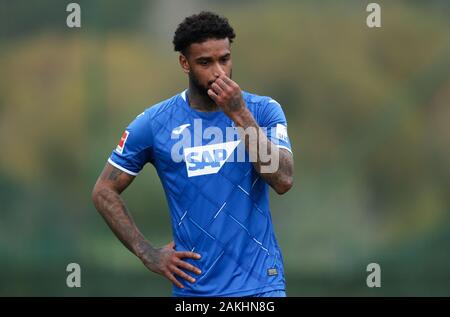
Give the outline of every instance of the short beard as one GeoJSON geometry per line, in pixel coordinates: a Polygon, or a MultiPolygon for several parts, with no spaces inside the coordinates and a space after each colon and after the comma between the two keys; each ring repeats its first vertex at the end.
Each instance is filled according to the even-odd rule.
{"type": "MultiPolygon", "coordinates": [[[[190,82],[194,88],[198,93],[200,95],[203,97],[207,97],[208,99],[212,100],[209,95],[208,92],[210,86],[214,83],[214,81],[208,82],[208,87],[203,86],[198,80],[196,76],[191,72],[188,73],[188,74],[190,82]]],[[[230,77],[228,78],[232,79],[232,69],[230,72],[230,77]]]]}
{"type": "MultiPolygon", "coordinates": [[[[197,92],[197,93],[203,97],[207,97],[207,98],[211,99],[207,92],[209,88],[205,87],[201,84],[200,83],[195,75],[191,72],[189,72],[189,79],[192,86],[197,92]]],[[[207,84],[209,84],[209,87],[212,83],[213,82],[207,84]]]]}

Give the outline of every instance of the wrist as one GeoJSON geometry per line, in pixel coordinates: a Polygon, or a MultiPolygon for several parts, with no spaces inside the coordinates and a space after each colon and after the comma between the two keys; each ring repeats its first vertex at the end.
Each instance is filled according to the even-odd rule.
{"type": "Polygon", "coordinates": [[[252,117],[252,115],[248,108],[245,106],[240,109],[229,114],[230,119],[234,122],[236,126],[243,127],[247,127],[249,122],[252,117]]]}
{"type": "Polygon", "coordinates": [[[154,249],[150,244],[149,242],[142,238],[139,238],[138,240],[133,247],[133,250],[135,254],[139,259],[143,261],[144,259],[148,258],[148,255],[151,254],[154,249]]]}

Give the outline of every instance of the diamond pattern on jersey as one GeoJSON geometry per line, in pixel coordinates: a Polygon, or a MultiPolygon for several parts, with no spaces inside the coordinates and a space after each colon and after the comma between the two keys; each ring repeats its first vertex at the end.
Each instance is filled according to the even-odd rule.
{"type": "MultiPolygon", "coordinates": [[[[262,263],[261,258],[274,257],[270,252],[272,236],[265,236],[269,225],[268,210],[263,210],[252,197],[256,194],[254,190],[258,179],[251,163],[234,162],[225,164],[216,174],[200,176],[188,178],[184,169],[184,162],[175,163],[170,159],[170,154],[164,146],[174,142],[171,138],[173,127],[190,124],[189,128],[193,136],[193,118],[183,109],[186,113],[182,120],[177,119],[180,117],[175,108],[166,110],[167,116],[157,115],[154,119],[156,146],[157,152],[159,143],[161,151],[156,154],[160,158],[157,164],[160,171],[168,171],[172,169],[178,169],[179,173],[164,173],[164,183],[169,183],[177,186],[164,186],[171,189],[170,193],[183,211],[174,215],[174,231],[188,250],[198,250],[206,243],[216,243],[218,252],[214,256],[210,254],[209,267],[201,268],[204,272],[202,277],[212,270],[214,266],[220,267],[219,260],[224,257],[231,259],[253,278],[260,280],[265,280],[264,270],[254,271],[259,268],[255,263],[262,263]],[[224,185],[211,191],[211,183],[224,185]],[[253,259],[248,265],[249,256],[253,259]]],[[[262,190],[261,185],[255,188],[262,190]]]]}

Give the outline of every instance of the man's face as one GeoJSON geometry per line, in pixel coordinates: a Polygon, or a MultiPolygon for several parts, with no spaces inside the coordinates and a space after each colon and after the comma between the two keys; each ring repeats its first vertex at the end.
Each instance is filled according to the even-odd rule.
{"type": "Polygon", "coordinates": [[[232,64],[229,38],[225,39],[209,39],[201,43],[194,43],[189,46],[186,51],[186,55],[180,55],[180,63],[184,71],[188,73],[191,84],[193,84],[201,94],[208,96],[207,91],[218,77],[223,74],[231,78],[232,74],[232,64]]]}

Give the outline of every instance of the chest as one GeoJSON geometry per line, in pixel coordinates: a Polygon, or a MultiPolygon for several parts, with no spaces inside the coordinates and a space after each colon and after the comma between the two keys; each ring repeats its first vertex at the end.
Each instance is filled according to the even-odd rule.
{"type": "Polygon", "coordinates": [[[166,172],[176,172],[188,177],[192,177],[215,174],[224,169],[228,170],[236,165],[248,165],[248,156],[245,150],[245,146],[241,141],[238,133],[230,118],[223,116],[209,120],[196,118],[185,118],[185,120],[179,120],[171,119],[167,120],[159,131],[154,134],[154,161],[157,168],[166,172]]]}

